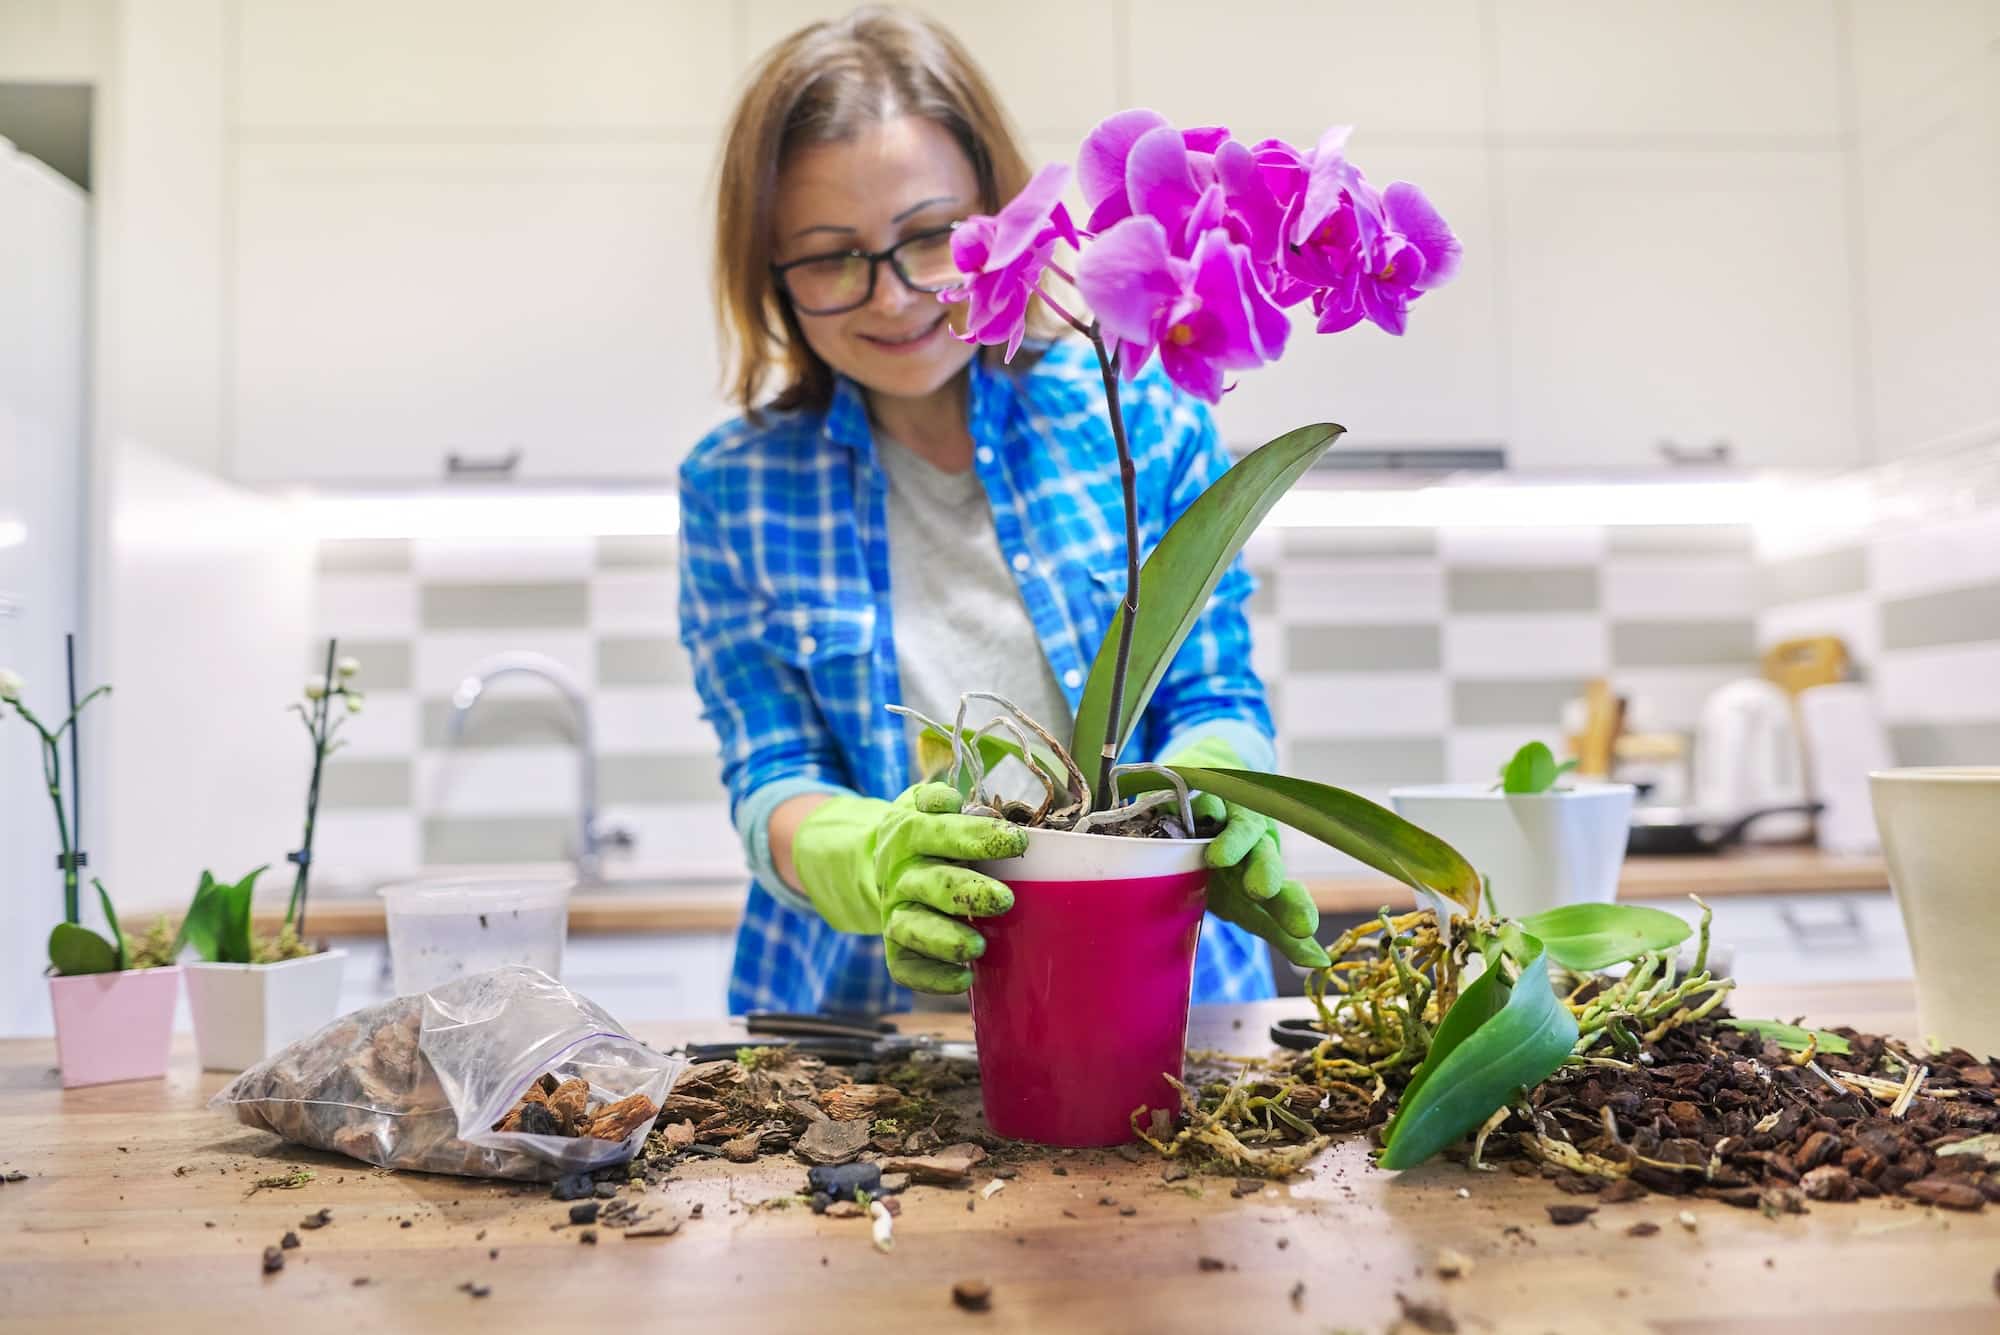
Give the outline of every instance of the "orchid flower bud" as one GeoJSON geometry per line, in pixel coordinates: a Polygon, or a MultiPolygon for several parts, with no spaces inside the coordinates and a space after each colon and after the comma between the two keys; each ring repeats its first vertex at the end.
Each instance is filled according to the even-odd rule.
{"type": "Polygon", "coordinates": [[[343,679],[349,679],[358,674],[360,667],[359,660],[353,657],[344,657],[339,660],[336,671],[339,677],[343,679]]]}
{"type": "Polygon", "coordinates": [[[18,701],[25,687],[25,680],[16,673],[7,669],[0,669],[0,701],[18,701]]]}
{"type": "Polygon", "coordinates": [[[325,681],[320,679],[311,679],[305,684],[304,695],[308,700],[317,701],[323,698],[327,693],[327,686],[325,681]]]}

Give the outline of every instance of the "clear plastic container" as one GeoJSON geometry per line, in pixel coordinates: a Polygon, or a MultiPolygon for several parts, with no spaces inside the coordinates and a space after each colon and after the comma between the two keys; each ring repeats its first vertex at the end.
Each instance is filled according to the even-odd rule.
{"type": "Polygon", "coordinates": [[[569,881],[549,878],[493,877],[408,882],[382,887],[396,994],[421,994],[455,979],[509,965],[524,965],[560,979],[567,928],[569,881]]]}

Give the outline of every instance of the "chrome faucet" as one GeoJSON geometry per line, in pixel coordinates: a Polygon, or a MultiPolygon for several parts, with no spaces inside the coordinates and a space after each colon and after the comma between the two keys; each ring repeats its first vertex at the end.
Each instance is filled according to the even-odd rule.
{"type": "Polygon", "coordinates": [[[597,809],[597,760],[589,703],[579,683],[560,662],[543,654],[510,650],[478,662],[455,690],[446,727],[446,745],[457,744],[470,712],[492,681],[508,675],[529,675],[548,682],[561,695],[569,708],[578,756],[579,785],[576,840],[573,855],[579,879],[589,883],[600,879],[603,847],[630,848],[633,839],[629,832],[619,828],[600,830],[597,809]]]}

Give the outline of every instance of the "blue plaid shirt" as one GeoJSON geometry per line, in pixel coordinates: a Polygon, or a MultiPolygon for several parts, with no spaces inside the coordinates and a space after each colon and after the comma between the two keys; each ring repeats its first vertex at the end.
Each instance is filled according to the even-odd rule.
{"type": "MultiPolygon", "coordinates": [[[[680,627],[704,709],[720,740],[723,777],[756,874],[739,929],[728,1001],[732,1014],[752,1009],[885,1011],[909,1008],[910,994],[887,976],[880,939],[834,931],[771,871],[766,825],[779,802],[808,791],[851,791],[891,799],[911,783],[906,726],[885,707],[900,700],[891,608],[884,482],[860,389],[843,378],[825,413],[767,414],[762,426],[739,418],[697,444],[680,471],[680,627]]],[[[969,427],[1002,554],[1015,571],[1036,636],[1072,706],[1125,587],[1123,499],[1098,367],[1089,347],[1074,339],[1056,342],[1031,367],[1001,368],[982,354],[970,363],[969,427]]],[[[1240,561],[1225,577],[1152,699],[1126,757],[1156,757],[1204,732],[1221,732],[1253,768],[1271,767],[1271,720],[1251,660],[1243,604],[1253,585],[1240,561]]],[[[1205,408],[1173,387],[1155,367],[1120,388],[1136,476],[1142,543],[1149,552],[1171,522],[1229,465],[1205,408]]],[[[1195,1002],[1254,1000],[1274,994],[1268,949],[1258,937],[1210,916],[1204,922],[1193,985],[1195,1002]]]]}

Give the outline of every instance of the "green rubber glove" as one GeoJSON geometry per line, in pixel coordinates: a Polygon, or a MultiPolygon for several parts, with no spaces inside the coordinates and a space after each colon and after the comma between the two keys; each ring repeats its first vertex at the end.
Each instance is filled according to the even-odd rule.
{"type": "Polygon", "coordinates": [[[961,815],[962,796],[950,784],[916,784],[892,803],[858,796],[834,797],[814,808],[801,823],[794,837],[793,858],[801,888],[827,923],[842,932],[883,935],[888,972],[898,983],[924,993],[955,994],[969,990],[972,975],[967,963],[986,949],[980,932],[957,918],[995,916],[1012,908],[1014,895],[1004,884],[959,863],[1020,856],[1027,847],[1027,831],[1000,819],[961,815]]]}
{"type": "MultiPolygon", "coordinates": [[[[1208,848],[1208,910],[1266,940],[1296,966],[1322,969],[1332,962],[1323,947],[1313,938],[1320,920],[1316,906],[1300,881],[1286,878],[1278,844],[1278,825],[1266,816],[1208,793],[1198,793],[1191,802],[1197,819],[1205,816],[1223,823],[1224,828],[1208,848]]],[[[1167,758],[1164,763],[1227,769],[1243,769],[1241,760],[1226,740],[1208,735],[1167,758]]]]}

